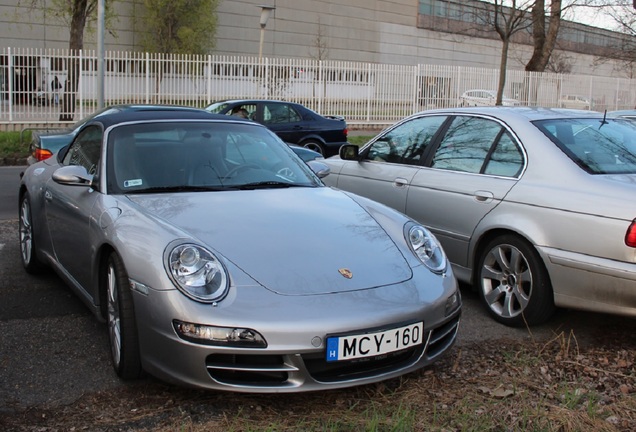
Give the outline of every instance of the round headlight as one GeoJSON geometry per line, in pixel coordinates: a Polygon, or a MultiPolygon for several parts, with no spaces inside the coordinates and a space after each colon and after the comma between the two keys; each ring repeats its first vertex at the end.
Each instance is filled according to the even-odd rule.
{"type": "Polygon", "coordinates": [[[193,244],[181,244],[172,249],[168,257],[168,270],[171,278],[179,289],[192,299],[203,302],[213,302],[219,300],[226,294],[228,286],[228,275],[222,264],[211,252],[200,246],[193,244]]]}
{"type": "Polygon", "coordinates": [[[416,225],[410,228],[408,232],[408,241],[411,247],[419,259],[431,270],[435,272],[441,272],[447,267],[447,260],[444,252],[438,241],[432,233],[422,226],[416,225]]]}

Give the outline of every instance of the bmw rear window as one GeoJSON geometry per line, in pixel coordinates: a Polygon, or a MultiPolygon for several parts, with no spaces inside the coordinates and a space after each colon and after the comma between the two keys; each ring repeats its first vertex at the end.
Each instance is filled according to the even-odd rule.
{"type": "Polygon", "coordinates": [[[617,173],[632,174],[636,173],[636,122],[622,119],[610,119],[588,118],[571,119],[555,119],[535,121],[535,125],[576,163],[591,174],[612,174],[617,173]]]}

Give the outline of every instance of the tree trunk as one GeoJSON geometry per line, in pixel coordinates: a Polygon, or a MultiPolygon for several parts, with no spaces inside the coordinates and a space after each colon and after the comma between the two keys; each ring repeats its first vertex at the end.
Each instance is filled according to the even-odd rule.
{"type": "Polygon", "coordinates": [[[73,121],[75,113],[80,67],[79,51],[83,49],[83,36],[87,18],[88,0],[75,0],[73,4],[69,42],[70,56],[67,69],[68,74],[64,89],[60,114],[59,121],[73,121]]]}
{"type": "Polygon", "coordinates": [[[509,37],[503,39],[503,40],[499,74],[499,80],[497,92],[496,105],[500,106],[502,105],[503,93],[505,87],[506,77],[506,71],[510,39],[509,37]]]}
{"type": "Polygon", "coordinates": [[[532,56],[526,65],[525,70],[529,71],[544,72],[554,49],[556,42],[560,25],[562,8],[562,0],[552,0],[550,5],[551,13],[547,33],[545,26],[546,21],[545,8],[545,0],[537,0],[532,9],[533,29],[533,42],[534,48],[532,56]]]}

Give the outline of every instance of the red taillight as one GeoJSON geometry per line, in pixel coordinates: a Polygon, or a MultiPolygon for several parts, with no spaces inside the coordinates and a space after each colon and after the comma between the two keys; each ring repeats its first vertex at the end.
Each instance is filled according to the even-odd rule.
{"type": "Polygon", "coordinates": [[[348,130],[346,127],[343,131],[345,137],[349,136],[348,135],[348,130]]]}
{"type": "Polygon", "coordinates": [[[636,218],[630,225],[628,229],[627,230],[625,237],[625,243],[627,246],[636,248],[636,218]]]}
{"type": "Polygon", "coordinates": [[[33,153],[34,158],[38,161],[41,161],[49,158],[52,156],[52,152],[48,150],[42,149],[36,149],[33,153]]]}

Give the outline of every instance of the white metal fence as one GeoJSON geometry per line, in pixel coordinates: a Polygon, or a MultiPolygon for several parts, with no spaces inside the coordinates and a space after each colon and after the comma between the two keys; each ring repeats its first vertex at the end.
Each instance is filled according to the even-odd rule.
{"type": "MultiPolygon", "coordinates": [[[[350,125],[386,125],[414,112],[429,108],[457,106],[464,91],[472,89],[497,89],[498,69],[418,64],[414,66],[287,58],[264,58],[260,61],[256,57],[175,55],[111,51],[105,53],[105,104],[134,103],[176,104],[202,107],[216,100],[236,98],[257,98],[282,99],[301,103],[325,115],[344,115],[350,125]]],[[[2,48],[0,52],[0,123],[59,123],[64,94],[77,82],[77,90],[72,92],[74,109],[68,109],[69,119],[77,120],[90,114],[96,109],[97,91],[97,57],[94,51],[71,52],[67,50],[2,48]]],[[[628,109],[636,107],[636,80],[591,76],[569,75],[508,70],[505,91],[508,97],[518,99],[522,105],[554,107],[561,106],[600,110],[628,109]]]]}

